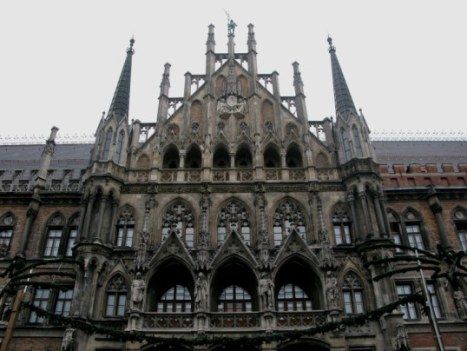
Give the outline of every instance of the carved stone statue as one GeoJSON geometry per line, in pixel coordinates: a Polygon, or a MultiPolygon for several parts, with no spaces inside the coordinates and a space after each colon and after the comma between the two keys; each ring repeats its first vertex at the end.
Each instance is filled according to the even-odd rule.
{"type": "Polygon", "coordinates": [[[337,283],[337,278],[333,275],[331,271],[327,271],[326,286],[326,291],[328,303],[329,308],[330,307],[336,307],[337,305],[338,288],[337,283]]]}
{"type": "Polygon", "coordinates": [[[133,309],[137,310],[141,309],[144,296],[144,293],[146,285],[144,281],[141,276],[140,272],[136,273],[136,277],[133,281],[131,287],[131,309],[133,309]]]}
{"type": "Polygon", "coordinates": [[[200,272],[196,280],[195,291],[195,307],[196,311],[201,312],[207,311],[208,287],[207,280],[205,275],[201,272],[200,272]]]}
{"type": "Polygon", "coordinates": [[[455,291],[454,292],[454,297],[460,318],[465,319],[467,319],[467,299],[464,294],[461,290],[457,290],[455,291]]]}
{"type": "Polygon", "coordinates": [[[67,328],[65,331],[62,341],[61,347],[60,350],[63,351],[72,351],[74,350],[75,330],[74,328],[67,328]]]}
{"type": "Polygon", "coordinates": [[[259,281],[259,292],[261,304],[263,310],[270,310],[274,307],[273,306],[274,284],[271,279],[266,275],[268,274],[263,274],[260,280],[259,281]]]}

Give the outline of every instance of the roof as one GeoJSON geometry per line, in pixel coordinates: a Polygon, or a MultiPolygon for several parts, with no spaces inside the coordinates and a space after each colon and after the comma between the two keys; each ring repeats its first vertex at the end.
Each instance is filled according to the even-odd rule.
{"type": "Polygon", "coordinates": [[[461,163],[467,163],[467,140],[447,141],[438,140],[432,141],[423,141],[417,140],[411,141],[405,140],[403,141],[399,140],[397,141],[372,141],[377,157],[377,161],[382,164],[392,165],[397,164],[401,164],[408,165],[412,163],[427,164],[431,163],[439,165],[451,163],[455,166],[461,163]]]}

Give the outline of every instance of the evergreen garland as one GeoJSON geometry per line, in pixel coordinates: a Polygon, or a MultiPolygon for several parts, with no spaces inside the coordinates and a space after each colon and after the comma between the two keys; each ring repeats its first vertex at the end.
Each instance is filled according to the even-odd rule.
{"type": "Polygon", "coordinates": [[[96,334],[105,335],[114,340],[134,342],[146,342],[150,344],[154,344],[173,347],[184,346],[214,345],[233,346],[243,345],[244,346],[256,346],[263,343],[291,341],[304,337],[330,332],[342,330],[349,326],[362,325],[368,321],[378,320],[381,316],[391,313],[401,305],[409,303],[418,303],[422,305],[425,313],[429,313],[425,299],[421,294],[412,294],[380,308],[366,313],[345,317],[338,321],[323,323],[307,329],[281,332],[272,332],[259,336],[244,336],[238,337],[216,336],[198,335],[191,339],[179,337],[155,337],[139,331],[123,331],[107,327],[96,322],[79,318],[61,316],[47,311],[30,303],[22,303],[23,306],[38,314],[39,316],[48,318],[51,323],[73,328],[80,330],[87,334],[96,334]]]}

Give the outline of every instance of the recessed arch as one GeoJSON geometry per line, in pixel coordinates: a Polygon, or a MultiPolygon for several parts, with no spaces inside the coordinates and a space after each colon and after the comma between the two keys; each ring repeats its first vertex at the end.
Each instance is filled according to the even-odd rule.
{"type": "Polygon", "coordinates": [[[136,168],[142,169],[146,169],[149,168],[150,164],[150,160],[148,156],[149,155],[144,154],[140,155],[136,163],[136,168]]]}
{"type": "MultiPolygon", "coordinates": [[[[224,300],[226,289],[241,292],[244,299],[239,300],[239,303],[243,303],[242,307],[254,311],[259,311],[258,301],[257,286],[258,286],[257,279],[251,267],[237,257],[230,257],[227,261],[223,262],[214,272],[211,288],[211,311],[217,311],[221,306],[225,310],[227,302],[224,300]],[[247,301],[248,296],[251,298],[247,301]],[[251,303],[250,307],[247,303],[251,303]]],[[[241,311],[235,310],[236,313],[241,311]]]]}
{"type": "Polygon", "coordinates": [[[179,152],[177,147],[176,146],[172,144],[165,151],[163,158],[163,168],[174,169],[179,168],[180,160],[179,152]]]}
{"type": "Polygon", "coordinates": [[[253,164],[253,160],[251,151],[249,147],[245,144],[241,144],[237,150],[235,157],[235,167],[244,168],[251,168],[253,164]]]}
{"type": "Polygon", "coordinates": [[[286,156],[286,161],[287,167],[295,168],[299,167],[299,168],[303,167],[303,163],[302,154],[300,147],[295,143],[291,143],[288,147],[287,149],[286,156]]]}
{"type": "Polygon", "coordinates": [[[274,168],[281,167],[281,160],[279,152],[276,146],[272,144],[269,144],[265,149],[263,154],[264,160],[264,167],[265,167],[269,168],[274,167],[274,168]]]}
{"type": "Polygon", "coordinates": [[[194,144],[190,145],[187,151],[185,158],[185,167],[188,168],[201,168],[202,164],[202,154],[200,149],[198,145],[197,144],[194,144]]]}
{"type": "MultiPolygon", "coordinates": [[[[320,278],[311,266],[311,263],[300,256],[296,255],[290,257],[280,265],[275,275],[275,285],[276,307],[278,309],[278,295],[282,288],[286,286],[291,286],[300,288],[309,298],[311,302],[311,310],[317,310],[324,309],[324,302],[321,294],[322,288],[322,283],[320,278]]],[[[306,303],[302,306],[305,307],[306,303]]]]}
{"type": "Polygon", "coordinates": [[[221,144],[217,146],[213,156],[213,167],[216,168],[230,168],[230,156],[228,150],[226,146],[222,144],[221,144]]]}
{"type": "Polygon", "coordinates": [[[194,289],[194,278],[189,268],[179,260],[174,258],[170,258],[160,263],[153,272],[147,284],[147,303],[146,310],[149,312],[154,312],[159,311],[162,307],[167,310],[168,306],[175,301],[164,299],[167,292],[174,288],[184,293],[183,300],[184,301],[183,312],[193,311],[192,300],[194,289]],[[192,301],[188,301],[186,292],[188,292],[192,301]]]}

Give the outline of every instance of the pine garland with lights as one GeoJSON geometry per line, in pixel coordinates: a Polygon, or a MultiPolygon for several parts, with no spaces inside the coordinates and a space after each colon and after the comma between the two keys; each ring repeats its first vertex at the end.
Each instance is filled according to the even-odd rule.
{"type": "Polygon", "coordinates": [[[106,335],[112,339],[120,341],[139,342],[168,346],[189,346],[212,345],[235,346],[233,345],[255,346],[265,343],[290,341],[298,339],[328,332],[338,331],[350,326],[362,325],[367,322],[377,320],[384,315],[390,313],[400,306],[409,303],[418,303],[422,305],[425,313],[429,313],[424,297],[419,294],[412,294],[387,305],[366,313],[347,317],[340,320],[321,324],[307,329],[281,332],[272,332],[259,336],[225,337],[198,335],[192,339],[172,337],[168,338],[164,337],[155,337],[139,331],[123,331],[106,327],[95,322],[78,318],[68,317],[54,314],[30,303],[23,303],[22,305],[42,317],[48,318],[51,323],[61,325],[78,329],[87,334],[95,334],[106,335]]]}

